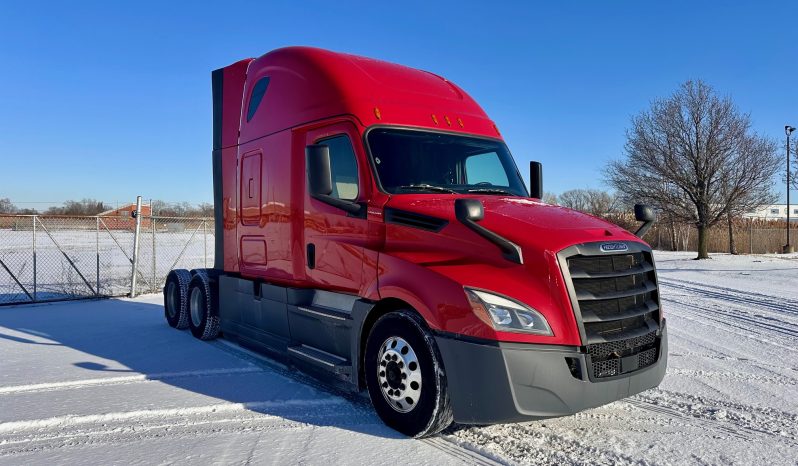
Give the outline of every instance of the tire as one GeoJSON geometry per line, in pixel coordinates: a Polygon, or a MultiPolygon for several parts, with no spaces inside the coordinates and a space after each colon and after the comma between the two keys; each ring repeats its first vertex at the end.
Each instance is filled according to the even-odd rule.
{"type": "Polygon", "coordinates": [[[447,381],[439,352],[433,337],[419,316],[406,309],[386,314],[377,320],[367,339],[364,363],[365,378],[370,398],[375,410],[384,423],[395,430],[410,437],[421,438],[436,434],[450,425],[453,419],[447,391],[447,381]]]}
{"type": "Polygon", "coordinates": [[[191,275],[189,271],[184,269],[176,269],[169,272],[163,289],[164,299],[164,312],[166,320],[171,327],[178,329],[185,329],[189,326],[188,297],[188,291],[191,275]]]}
{"type": "Polygon", "coordinates": [[[203,340],[210,340],[218,337],[220,326],[220,321],[218,315],[218,308],[215,294],[208,275],[203,271],[198,271],[191,279],[188,289],[188,310],[189,320],[188,324],[192,334],[197,338],[203,340]]]}

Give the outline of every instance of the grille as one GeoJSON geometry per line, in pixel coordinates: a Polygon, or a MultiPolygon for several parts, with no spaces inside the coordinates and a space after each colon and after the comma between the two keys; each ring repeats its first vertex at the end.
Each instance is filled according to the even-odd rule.
{"type": "Polygon", "coordinates": [[[653,348],[643,352],[639,354],[639,367],[641,368],[649,366],[653,364],[656,360],[657,354],[657,348],[653,348]]]}
{"type": "Polygon", "coordinates": [[[624,356],[629,354],[633,354],[643,348],[654,344],[656,340],[656,332],[650,332],[648,334],[628,339],[602,343],[592,344],[587,346],[588,353],[595,359],[602,359],[614,354],[618,356],[624,356]]]}
{"type": "Polygon", "coordinates": [[[659,320],[658,291],[652,257],[650,251],[641,251],[632,245],[630,252],[611,254],[601,252],[596,244],[587,244],[573,249],[578,253],[569,257],[565,251],[561,258],[566,262],[573,289],[572,299],[584,330],[589,365],[594,378],[612,377],[644,368],[656,362],[658,351],[658,334],[659,320]]]}
{"type": "Polygon", "coordinates": [[[656,362],[657,354],[657,344],[656,331],[641,336],[617,341],[588,345],[587,349],[595,378],[602,378],[611,377],[641,369],[656,362]]]}
{"type": "Polygon", "coordinates": [[[606,360],[593,363],[593,368],[595,377],[599,378],[610,377],[618,375],[621,373],[620,366],[620,359],[612,359],[610,360],[606,360]]]}
{"type": "Polygon", "coordinates": [[[577,255],[566,259],[586,336],[589,343],[621,339],[632,334],[640,334],[641,329],[649,329],[658,322],[657,289],[652,259],[648,251],[610,255],[577,255]]]}

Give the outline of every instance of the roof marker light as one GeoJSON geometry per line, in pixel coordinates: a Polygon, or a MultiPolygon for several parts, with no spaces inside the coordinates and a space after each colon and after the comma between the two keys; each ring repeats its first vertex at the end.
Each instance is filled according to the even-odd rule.
{"type": "Polygon", "coordinates": [[[447,124],[447,126],[451,126],[451,121],[449,117],[445,115],[444,114],[444,118],[447,124]]]}
{"type": "Polygon", "coordinates": [[[459,117],[458,116],[457,121],[458,123],[461,128],[464,128],[464,124],[462,119],[459,117]]]}
{"type": "Polygon", "coordinates": [[[437,125],[439,124],[438,120],[435,114],[433,114],[435,113],[431,114],[432,121],[437,125]]]}
{"type": "Polygon", "coordinates": [[[374,107],[374,114],[377,120],[380,120],[381,118],[381,113],[379,108],[378,107],[374,107]]]}

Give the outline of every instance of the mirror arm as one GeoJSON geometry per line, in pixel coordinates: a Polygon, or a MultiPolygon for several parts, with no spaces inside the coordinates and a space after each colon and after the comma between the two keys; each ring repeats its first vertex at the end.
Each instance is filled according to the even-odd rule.
{"type": "Polygon", "coordinates": [[[643,237],[649,230],[652,227],[656,220],[653,209],[649,206],[641,204],[637,204],[634,206],[635,216],[636,220],[644,222],[643,223],[634,234],[638,237],[642,239],[643,237]]]}
{"type": "Polygon", "coordinates": [[[461,199],[455,199],[455,216],[464,225],[500,248],[506,260],[519,264],[524,264],[521,248],[514,243],[477,223],[484,216],[484,208],[480,200],[474,199],[461,199]]]}
{"type": "Polygon", "coordinates": [[[655,221],[650,221],[643,223],[634,234],[638,237],[642,239],[643,237],[653,225],[655,221]]]}

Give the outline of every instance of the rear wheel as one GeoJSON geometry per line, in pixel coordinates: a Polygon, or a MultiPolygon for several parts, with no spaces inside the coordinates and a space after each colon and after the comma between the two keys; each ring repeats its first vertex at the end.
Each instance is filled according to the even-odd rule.
{"type": "Polygon", "coordinates": [[[165,317],[169,325],[174,328],[181,329],[187,328],[189,324],[188,303],[188,289],[191,278],[191,274],[188,270],[182,269],[176,269],[169,272],[164,287],[164,307],[165,317]]]}
{"type": "Polygon", "coordinates": [[[364,368],[368,391],[375,410],[381,419],[390,427],[408,436],[419,438],[436,434],[450,425],[452,421],[452,414],[449,403],[446,379],[440,356],[433,338],[419,317],[409,311],[395,311],[382,316],[375,324],[367,340],[364,368]]]}
{"type": "Polygon", "coordinates": [[[198,271],[192,278],[189,285],[189,327],[193,335],[197,338],[203,340],[210,340],[216,338],[219,333],[220,325],[220,321],[218,315],[215,295],[208,276],[204,271],[198,271]]]}

